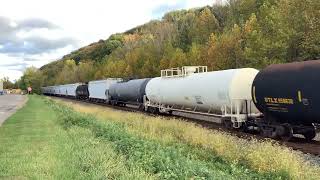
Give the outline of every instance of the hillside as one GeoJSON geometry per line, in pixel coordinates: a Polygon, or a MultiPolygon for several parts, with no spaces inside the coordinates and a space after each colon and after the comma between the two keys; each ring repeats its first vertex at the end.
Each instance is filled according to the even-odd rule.
{"type": "MultiPolygon", "coordinates": [[[[155,20],[134,28],[123,33],[111,35],[107,40],[101,40],[66,55],[61,60],[48,64],[41,68],[39,72],[34,72],[37,76],[38,84],[47,85],[85,81],[110,77],[132,77],[137,78],[158,76],[161,69],[186,65],[206,65],[212,70],[246,67],[262,68],[269,64],[309,60],[320,58],[320,2],[316,0],[301,1],[297,0],[229,0],[227,4],[209,6],[195,9],[175,11],[165,14],[161,20],[155,20]]],[[[28,73],[21,78],[22,84],[30,83],[28,73]]]]}

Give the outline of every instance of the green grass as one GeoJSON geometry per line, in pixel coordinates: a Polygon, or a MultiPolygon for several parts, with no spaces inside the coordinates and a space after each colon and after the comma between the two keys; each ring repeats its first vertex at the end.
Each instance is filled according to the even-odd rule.
{"type": "MultiPolygon", "coordinates": [[[[183,141],[180,134],[174,134],[176,126],[169,128],[164,126],[160,128],[163,135],[163,139],[148,134],[149,130],[142,129],[144,123],[133,124],[136,128],[127,123],[120,120],[113,120],[116,116],[102,119],[95,116],[77,112],[71,108],[39,96],[29,96],[29,100],[25,106],[9,119],[0,128],[0,178],[37,179],[287,179],[291,177],[289,172],[281,170],[269,172],[256,170],[246,163],[230,161],[208,147],[183,141]]],[[[128,115],[123,112],[122,116],[128,115]]]]}
{"type": "Polygon", "coordinates": [[[58,101],[61,104],[66,105],[78,112],[85,113],[95,117],[98,121],[103,122],[121,124],[127,133],[131,135],[140,137],[140,138],[154,141],[163,145],[182,144],[198,148],[205,151],[210,155],[221,158],[226,163],[236,165],[244,165],[250,169],[262,173],[272,173],[280,175],[284,178],[297,179],[319,179],[320,175],[320,167],[311,164],[298,152],[278,144],[274,141],[266,140],[258,141],[254,139],[250,140],[245,140],[217,130],[209,130],[201,127],[195,124],[182,121],[172,118],[151,117],[143,114],[119,111],[101,106],[58,101]]]}
{"type": "Polygon", "coordinates": [[[73,110],[62,106],[53,105],[51,107],[61,114],[65,114],[61,118],[61,124],[67,129],[75,126],[88,129],[95,134],[96,137],[112,145],[115,151],[120,155],[126,158],[126,163],[129,167],[134,166],[141,168],[147,173],[161,179],[188,179],[192,178],[201,179],[284,179],[288,178],[287,174],[282,172],[278,173],[259,173],[250,169],[245,165],[229,163],[223,160],[209,149],[195,146],[189,144],[176,142],[172,143],[164,143],[155,139],[146,138],[128,131],[126,124],[119,122],[111,121],[100,121],[96,119],[96,117],[79,113],[73,110]]]}
{"type": "Polygon", "coordinates": [[[29,96],[29,100],[24,107],[6,121],[0,129],[0,178],[23,179],[96,179],[102,178],[137,179],[152,178],[152,176],[145,173],[137,168],[127,166],[125,158],[115,152],[110,144],[103,142],[96,138],[92,132],[86,129],[77,127],[73,127],[66,130],[61,127],[59,123],[59,116],[45,103],[43,99],[37,96],[29,96]]]}

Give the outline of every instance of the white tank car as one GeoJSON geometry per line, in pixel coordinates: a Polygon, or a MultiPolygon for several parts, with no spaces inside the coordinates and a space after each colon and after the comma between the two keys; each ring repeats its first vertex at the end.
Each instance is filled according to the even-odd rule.
{"type": "Polygon", "coordinates": [[[58,93],[63,96],[69,96],[76,97],[76,88],[80,85],[82,84],[80,83],[74,83],[76,84],[72,84],[60,85],[59,88],[60,92],[58,93]]]}
{"type": "Polygon", "coordinates": [[[251,92],[252,83],[259,70],[249,68],[225,70],[221,71],[206,72],[206,66],[193,66],[191,67],[183,67],[180,69],[174,69],[162,70],[161,77],[154,78],[150,80],[146,87],[146,102],[145,106],[159,107],[160,112],[172,111],[185,111],[194,113],[218,116],[223,117],[230,117],[230,121],[234,122],[234,127],[239,126],[238,122],[245,122],[248,116],[256,116],[259,112],[252,101],[251,92]]]}
{"type": "Polygon", "coordinates": [[[59,96],[63,94],[60,93],[62,92],[61,89],[62,91],[61,85],[57,85],[55,88],[55,92],[57,92],[55,94],[59,96]]]}
{"type": "Polygon", "coordinates": [[[53,94],[55,95],[59,95],[59,85],[55,86],[53,88],[53,94]]]}
{"type": "Polygon", "coordinates": [[[105,93],[108,93],[109,87],[113,84],[118,83],[116,82],[120,82],[123,80],[120,78],[110,78],[105,80],[91,81],[88,83],[89,97],[91,99],[107,100],[108,95],[105,93]]]}

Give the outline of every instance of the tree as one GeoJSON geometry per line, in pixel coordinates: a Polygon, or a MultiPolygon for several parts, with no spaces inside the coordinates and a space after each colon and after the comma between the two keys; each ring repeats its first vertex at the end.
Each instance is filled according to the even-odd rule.
{"type": "Polygon", "coordinates": [[[11,82],[9,78],[10,77],[2,77],[4,78],[0,79],[0,82],[3,82],[3,88],[6,89],[11,89],[16,88],[16,84],[11,82]]]}
{"type": "Polygon", "coordinates": [[[204,56],[206,61],[206,63],[209,67],[209,69],[217,70],[235,68],[239,68],[244,66],[243,57],[242,42],[243,42],[241,30],[239,26],[235,25],[232,30],[227,33],[225,33],[219,37],[212,33],[207,44],[207,51],[206,51],[204,56]]]}
{"type": "Polygon", "coordinates": [[[199,44],[205,44],[209,37],[211,33],[216,32],[218,32],[220,27],[219,24],[218,20],[215,17],[211,11],[207,6],[206,8],[205,8],[201,11],[199,16],[195,18],[195,23],[193,24],[192,31],[192,42],[195,42],[199,44]]]}
{"type": "Polygon", "coordinates": [[[185,65],[190,65],[195,66],[200,65],[204,65],[203,58],[201,55],[203,50],[203,46],[195,43],[192,43],[192,44],[189,51],[188,51],[186,55],[187,59],[187,61],[185,65]]]}
{"type": "Polygon", "coordinates": [[[107,55],[111,54],[113,51],[119,47],[121,47],[123,44],[123,35],[119,34],[114,34],[116,35],[111,35],[109,39],[105,41],[106,47],[105,46],[106,50],[107,55]]]}
{"type": "Polygon", "coordinates": [[[34,67],[30,67],[26,69],[22,77],[21,76],[20,84],[20,88],[26,90],[28,86],[32,87],[34,93],[41,94],[41,88],[43,85],[44,78],[43,77],[42,72],[38,69],[34,67]]]}
{"type": "Polygon", "coordinates": [[[54,84],[64,84],[73,83],[77,82],[76,72],[77,70],[77,66],[75,61],[73,60],[65,60],[64,62],[64,66],[61,72],[59,72],[56,79],[56,83],[54,84]]]}

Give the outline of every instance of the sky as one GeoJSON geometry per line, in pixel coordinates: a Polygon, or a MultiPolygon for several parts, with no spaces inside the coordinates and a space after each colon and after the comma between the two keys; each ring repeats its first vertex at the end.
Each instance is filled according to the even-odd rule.
{"type": "Polygon", "coordinates": [[[126,0],[29,0],[25,1],[17,0],[1,1],[0,12],[0,78],[7,76],[12,82],[22,76],[24,70],[28,67],[34,66],[38,68],[67,54],[79,48],[102,39],[106,39],[112,34],[125,31],[154,19],[160,19],[165,13],[173,10],[194,8],[213,4],[214,0],[136,0],[134,1],[126,0]]]}

